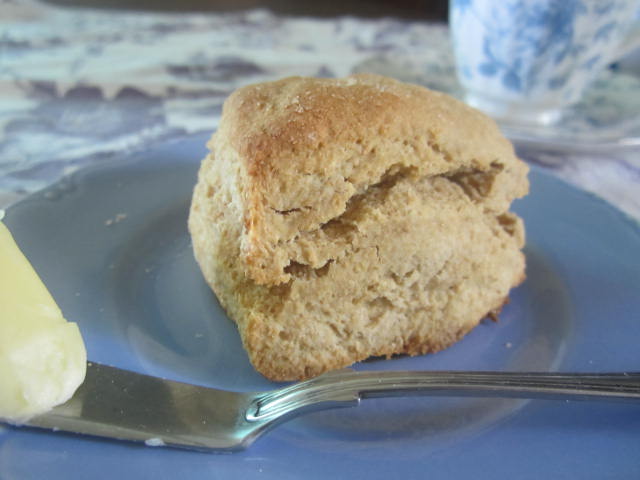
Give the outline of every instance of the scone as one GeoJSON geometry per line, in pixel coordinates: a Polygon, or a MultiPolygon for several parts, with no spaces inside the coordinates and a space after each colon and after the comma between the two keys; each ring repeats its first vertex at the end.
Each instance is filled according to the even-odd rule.
{"type": "Polygon", "coordinates": [[[524,236],[522,220],[508,211],[512,200],[528,193],[527,166],[515,156],[513,148],[489,117],[444,94],[376,75],[356,75],[340,79],[291,78],[240,88],[226,100],[219,128],[208,144],[211,153],[202,162],[188,220],[196,258],[207,281],[230,317],[235,321],[252,364],[266,377],[276,380],[304,379],[374,356],[415,355],[442,350],[457,341],[487,315],[496,313],[507,300],[510,289],[525,279],[524,236]]]}

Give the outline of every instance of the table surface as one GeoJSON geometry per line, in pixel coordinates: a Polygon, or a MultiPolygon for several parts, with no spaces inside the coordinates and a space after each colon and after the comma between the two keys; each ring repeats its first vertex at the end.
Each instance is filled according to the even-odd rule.
{"type": "MultiPolygon", "coordinates": [[[[282,15],[265,9],[227,12],[174,13],[69,8],[27,0],[3,0],[0,10],[0,207],[4,207],[80,168],[150,147],[165,140],[216,129],[224,99],[238,86],[292,75],[343,76],[355,72],[372,71],[438,88],[442,83],[455,81],[454,66],[446,25],[417,20],[386,18],[368,19],[348,16],[324,18],[282,15]]],[[[588,155],[583,152],[555,154],[529,148],[521,154],[525,160],[602,197],[635,218],[640,219],[640,148],[588,155]]]]}

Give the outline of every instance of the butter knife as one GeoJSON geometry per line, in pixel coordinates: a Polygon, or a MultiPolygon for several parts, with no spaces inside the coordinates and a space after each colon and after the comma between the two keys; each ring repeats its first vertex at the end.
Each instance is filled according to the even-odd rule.
{"type": "Polygon", "coordinates": [[[220,390],[173,381],[89,362],[85,380],[70,400],[46,413],[30,420],[26,425],[55,430],[115,439],[144,442],[153,446],[170,446],[209,451],[239,450],[247,447],[259,436],[278,424],[306,412],[332,408],[354,406],[365,398],[422,395],[597,400],[609,401],[616,400],[640,402],[640,373],[549,373],[430,371],[396,371],[358,372],[347,369],[334,372],[268,392],[243,393],[220,390]]]}

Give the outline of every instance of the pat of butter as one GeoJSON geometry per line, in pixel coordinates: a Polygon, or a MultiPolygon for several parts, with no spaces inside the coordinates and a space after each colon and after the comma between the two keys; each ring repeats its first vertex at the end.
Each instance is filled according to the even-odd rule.
{"type": "Polygon", "coordinates": [[[0,420],[19,424],[68,400],[83,381],[86,373],[86,351],[77,325],[66,321],[53,298],[17,245],[6,226],[0,221],[0,420]]]}

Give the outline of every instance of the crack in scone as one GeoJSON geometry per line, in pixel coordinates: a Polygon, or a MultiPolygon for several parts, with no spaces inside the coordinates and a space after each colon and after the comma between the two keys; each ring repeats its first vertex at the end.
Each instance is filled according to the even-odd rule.
{"type": "MultiPolygon", "coordinates": [[[[284,269],[284,273],[300,277],[303,271],[306,277],[314,270],[325,269],[330,262],[338,261],[360,246],[370,244],[371,239],[361,238],[358,225],[360,221],[367,222],[366,216],[374,215],[381,210],[386,199],[399,182],[404,181],[410,183],[431,182],[435,179],[445,179],[460,187],[460,189],[472,203],[477,204],[488,198],[497,175],[503,170],[502,165],[494,162],[489,171],[462,169],[455,172],[432,177],[416,178],[415,167],[402,167],[395,165],[384,173],[377,182],[367,187],[363,192],[353,195],[347,202],[344,212],[324,223],[314,230],[300,232],[292,239],[278,242],[277,248],[285,251],[289,259],[288,265],[284,269]]],[[[497,216],[505,222],[512,217],[500,212],[497,216]]],[[[511,228],[506,231],[513,234],[517,232],[512,222],[511,228]]],[[[495,214],[489,211],[490,216],[495,214]]]]}

